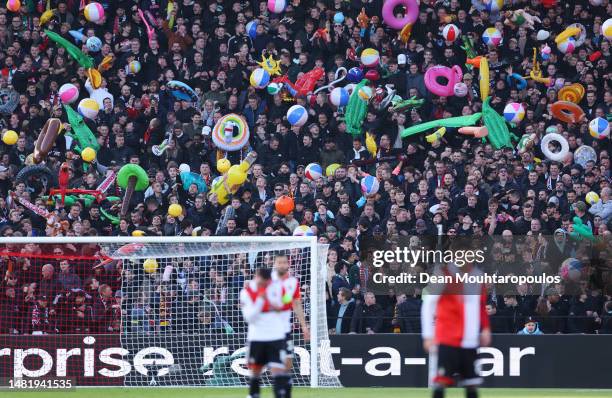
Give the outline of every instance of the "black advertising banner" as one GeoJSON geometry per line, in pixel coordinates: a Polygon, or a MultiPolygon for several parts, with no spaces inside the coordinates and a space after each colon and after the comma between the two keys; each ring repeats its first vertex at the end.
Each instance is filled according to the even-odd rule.
{"type": "MultiPolygon", "coordinates": [[[[126,335],[50,335],[32,336],[0,335],[0,380],[19,378],[71,378],[79,386],[142,386],[171,385],[212,386],[245,384],[247,374],[244,347],[218,345],[220,339],[208,334],[200,335],[186,334],[126,335]]],[[[551,388],[612,388],[610,361],[612,357],[612,335],[546,335],[540,336],[494,335],[493,346],[480,349],[480,371],[487,387],[551,388]]],[[[377,334],[373,335],[335,335],[321,346],[321,352],[331,352],[336,370],[327,375],[338,375],[342,385],[346,387],[426,387],[428,378],[428,357],[422,349],[420,336],[409,334],[377,334]]],[[[310,354],[305,347],[296,347],[295,373],[305,380],[310,376],[309,368],[310,354]]],[[[330,372],[327,366],[321,366],[321,373],[330,372]]]]}
{"type": "MultiPolygon", "coordinates": [[[[612,388],[612,374],[610,368],[610,360],[612,356],[612,335],[547,335],[541,336],[505,335],[494,335],[492,347],[480,348],[480,361],[481,375],[485,378],[485,387],[556,388],[597,388],[608,389],[612,388]]],[[[428,358],[421,346],[421,339],[419,335],[397,334],[383,334],[379,335],[349,335],[331,336],[331,346],[336,348],[334,359],[335,367],[340,369],[340,381],[344,387],[382,386],[387,387],[426,387],[428,378],[428,358]]]]}

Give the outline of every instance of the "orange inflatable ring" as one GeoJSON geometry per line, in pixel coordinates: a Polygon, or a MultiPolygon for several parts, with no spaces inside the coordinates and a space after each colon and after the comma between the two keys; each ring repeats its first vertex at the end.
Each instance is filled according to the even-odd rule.
{"type": "Polygon", "coordinates": [[[583,110],[576,104],[572,102],[568,101],[558,101],[551,105],[551,112],[554,117],[564,122],[569,123],[577,123],[585,118],[585,114],[583,110]]]}

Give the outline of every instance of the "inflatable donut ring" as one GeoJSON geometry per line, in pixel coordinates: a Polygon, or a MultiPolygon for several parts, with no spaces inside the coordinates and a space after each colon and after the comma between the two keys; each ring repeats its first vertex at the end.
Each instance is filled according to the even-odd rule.
{"type": "Polygon", "coordinates": [[[584,95],[585,91],[584,87],[579,83],[575,83],[561,88],[558,93],[558,99],[562,101],[568,101],[577,104],[581,101],[584,95]]]}
{"type": "Polygon", "coordinates": [[[248,144],[250,134],[248,125],[246,121],[242,116],[233,113],[224,116],[216,123],[212,131],[212,139],[215,145],[219,148],[226,151],[236,151],[241,149],[248,144]]]}
{"type": "Polygon", "coordinates": [[[426,71],[424,79],[427,89],[436,95],[444,97],[452,96],[454,93],[454,88],[455,84],[461,81],[463,76],[461,68],[455,65],[451,68],[439,65],[430,68],[426,71]],[[438,83],[437,79],[441,77],[447,78],[447,83],[444,85],[438,83]]]}
{"type": "Polygon", "coordinates": [[[584,111],[576,104],[572,102],[566,101],[558,101],[551,105],[551,112],[554,117],[564,122],[569,123],[577,123],[581,121],[585,116],[584,111]]]}
{"type": "Polygon", "coordinates": [[[62,128],[62,124],[59,118],[49,118],[45,123],[36,141],[33,156],[33,161],[37,164],[42,162],[52,148],[62,128]]]}
{"type": "Polygon", "coordinates": [[[382,8],[382,14],[384,22],[393,29],[399,30],[403,29],[407,25],[411,25],[415,23],[418,17],[419,11],[418,0],[386,0],[382,8]],[[405,14],[403,18],[397,18],[394,13],[394,9],[398,6],[404,6],[406,10],[405,14]]]}
{"type": "Polygon", "coordinates": [[[527,86],[527,81],[520,74],[516,73],[512,73],[512,74],[507,76],[506,80],[508,84],[509,85],[515,87],[519,90],[524,90],[527,86]]]}
{"type": "Polygon", "coordinates": [[[544,136],[541,142],[541,150],[544,155],[549,159],[553,161],[563,161],[566,157],[569,152],[569,145],[567,140],[561,135],[557,133],[549,133],[544,136]],[[560,143],[561,149],[558,153],[553,153],[548,147],[550,142],[554,142],[560,143]]]}

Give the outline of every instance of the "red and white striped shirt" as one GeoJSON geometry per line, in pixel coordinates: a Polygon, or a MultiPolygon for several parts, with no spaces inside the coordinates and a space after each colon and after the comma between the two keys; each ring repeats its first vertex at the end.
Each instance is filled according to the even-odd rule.
{"type": "MultiPolygon", "coordinates": [[[[478,348],[481,329],[489,328],[489,320],[486,310],[486,293],[485,286],[479,283],[465,283],[457,282],[454,276],[461,271],[454,265],[444,266],[439,274],[452,277],[454,283],[438,283],[428,286],[429,294],[424,295],[421,313],[422,333],[423,338],[433,339],[435,343],[449,346],[467,348],[478,348]]],[[[471,276],[481,276],[483,272],[473,267],[467,274],[471,276]]]]}

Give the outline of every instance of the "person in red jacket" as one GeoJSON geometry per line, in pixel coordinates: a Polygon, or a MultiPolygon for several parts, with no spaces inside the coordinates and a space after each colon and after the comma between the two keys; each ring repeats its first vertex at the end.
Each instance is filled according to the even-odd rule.
{"type": "Polygon", "coordinates": [[[467,273],[471,277],[482,276],[482,272],[471,264],[466,264],[461,267],[454,264],[448,264],[440,268],[437,276],[446,276],[444,283],[431,283],[427,288],[428,294],[424,294],[421,317],[423,344],[425,351],[429,352],[430,385],[433,389],[433,398],[444,398],[444,388],[455,385],[466,387],[466,398],[478,398],[477,387],[482,381],[476,371],[477,347],[489,345],[491,340],[489,320],[486,310],[486,293],[484,285],[477,283],[461,283],[456,276],[467,273]]]}

